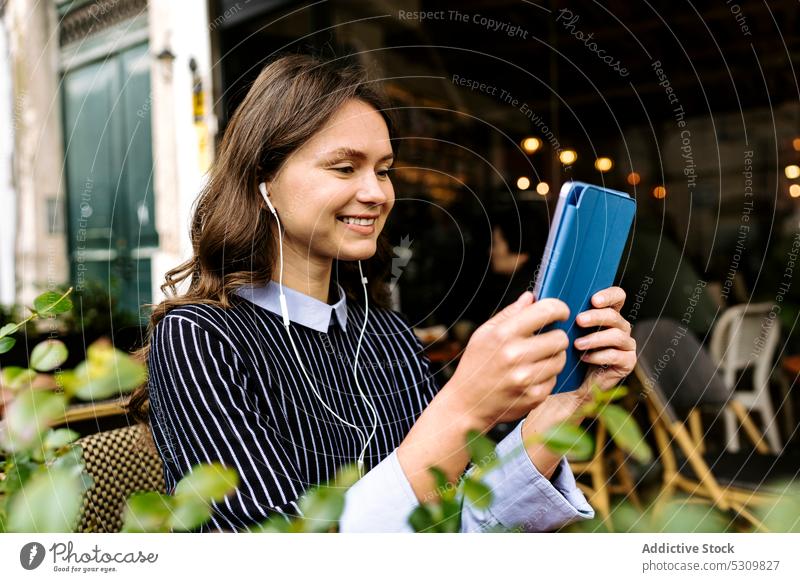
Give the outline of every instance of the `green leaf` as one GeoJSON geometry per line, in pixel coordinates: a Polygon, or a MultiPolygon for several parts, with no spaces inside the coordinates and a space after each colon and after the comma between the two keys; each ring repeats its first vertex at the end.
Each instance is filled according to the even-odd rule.
{"type": "Polygon", "coordinates": [[[30,462],[27,458],[15,457],[15,459],[10,465],[6,472],[6,478],[4,482],[7,495],[11,495],[21,489],[30,477],[39,467],[36,463],[30,462]]]}
{"type": "Polygon", "coordinates": [[[300,499],[299,506],[303,517],[301,521],[302,525],[302,531],[309,532],[326,532],[337,525],[344,508],[344,494],[341,490],[337,490],[326,486],[322,486],[311,490],[300,499]]]}
{"type": "Polygon", "coordinates": [[[175,497],[190,500],[196,500],[206,504],[212,501],[221,501],[229,494],[238,487],[239,479],[236,471],[219,463],[212,463],[194,466],[191,472],[180,480],[175,489],[175,497]]]}
{"type": "MultiPolygon", "coordinates": [[[[52,468],[83,468],[83,460],[82,458],[83,450],[81,446],[76,444],[71,447],[63,454],[55,458],[52,463],[52,468]]],[[[91,477],[84,473],[88,479],[87,482],[89,487],[93,483],[91,477]]]]}
{"type": "Polygon", "coordinates": [[[441,501],[441,506],[443,518],[439,525],[440,531],[447,533],[458,533],[460,529],[461,515],[461,504],[454,500],[445,499],[441,501]]]}
{"type": "Polygon", "coordinates": [[[444,533],[448,531],[447,527],[451,527],[451,517],[445,513],[445,502],[436,502],[427,504],[426,505],[429,511],[432,522],[432,527],[427,531],[431,533],[444,533]]]}
{"type": "Polygon", "coordinates": [[[24,368],[16,366],[11,366],[3,368],[1,377],[0,378],[0,384],[14,391],[17,391],[30,385],[37,375],[36,371],[29,368],[24,368]]]}
{"type": "MultiPolygon", "coordinates": [[[[626,500],[614,505],[610,513],[613,520],[613,527],[616,532],[625,533],[647,533],[650,529],[649,520],[645,518],[641,510],[633,506],[633,504],[626,500]]],[[[593,527],[603,530],[602,520],[598,512],[596,515],[597,521],[593,527]]],[[[583,530],[588,532],[589,530],[583,530]]]]}
{"type": "Polygon", "coordinates": [[[11,337],[4,337],[0,339],[0,354],[5,353],[11,350],[16,343],[16,339],[11,337]]]}
{"type": "Polygon", "coordinates": [[[83,470],[82,466],[57,466],[44,469],[31,476],[22,489],[15,493],[8,506],[8,530],[16,532],[71,532],[76,525],[85,492],[85,482],[82,476],[83,470]]]}
{"type": "Polygon", "coordinates": [[[64,370],[62,371],[56,371],[54,375],[54,379],[58,387],[63,390],[66,396],[70,399],[74,396],[75,392],[81,387],[74,370],[64,370]]]}
{"type": "Polygon", "coordinates": [[[0,328],[0,338],[5,338],[3,337],[9,336],[16,332],[21,324],[15,323],[8,323],[0,328]]]}
{"type": "Polygon", "coordinates": [[[112,343],[106,339],[101,339],[92,343],[86,350],[87,356],[87,361],[94,366],[100,368],[112,364],[114,360],[120,352],[114,348],[112,343]]]}
{"type": "Polygon", "coordinates": [[[128,498],[123,518],[123,526],[121,531],[126,533],[141,532],[150,533],[169,532],[170,518],[173,511],[173,499],[168,495],[152,491],[147,492],[135,493],[128,498]]]}
{"type": "Polygon", "coordinates": [[[64,395],[46,391],[41,391],[29,389],[19,393],[16,397],[5,409],[5,423],[0,429],[0,447],[10,452],[18,452],[42,446],[42,437],[54,421],[64,416],[66,407],[66,400],[64,395]]]}
{"type": "Polygon", "coordinates": [[[106,399],[119,394],[129,392],[142,384],[146,378],[146,367],[129,356],[107,344],[98,345],[97,342],[87,349],[88,359],[77,366],[71,373],[61,374],[57,376],[58,381],[64,384],[65,390],[83,400],[95,400],[106,399]]]}
{"type": "Polygon", "coordinates": [[[594,448],[594,443],[592,438],[580,427],[567,422],[553,426],[542,435],[542,442],[550,449],[557,454],[565,455],[571,460],[585,460],[592,456],[594,448]]]}
{"type": "Polygon", "coordinates": [[[49,464],[48,462],[53,456],[52,452],[46,450],[42,447],[35,447],[31,452],[31,458],[33,462],[37,464],[37,466],[45,464],[49,464]]]}
{"type": "Polygon", "coordinates": [[[433,475],[436,485],[435,493],[442,500],[446,499],[449,500],[455,498],[457,491],[456,485],[448,481],[446,474],[438,467],[429,467],[428,471],[433,475]]]}
{"type": "Polygon", "coordinates": [[[480,481],[470,477],[465,477],[463,481],[463,488],[465,497],[470,501],[473,506],[479,509],[487,509],[491,504],[493,500],[492,491],[485,484],[480,481]]]}
{"type": "Polygon", "coordinates": [[[691,498],[677,497],[668,502],[656,518],[651,510],[650,515],[651,524],[648,531],[667,533],[723,533],[728,531],[730,520],[718,510],[705,504],[692,503],[691,498]]]}
{"type": "Polygon", "coordinates": [[[337,472],[334,481],[334,486],[346,489],[348,489],[354,485],[360,478],[360,474],[356,463],[352,463],[341,467],[337,472]]]}
{"type": "Polygon", "coordinates": [[[408,521],[414,531],[419,532],[431,531],[434,527],[434,519],[428,506],[429,505],[419,505],[413,510],[409,516],[408,521]]]}
{"type": "Polygon", "coordinates": [[[145,365],[135,360],[131,357],[115,349],[117,357],[115,369],[118,381],[118,390],[123,393],[130,392],[144,383],[147,376],[145,365]]]}
{"type": "Polygon", "coordinates": [[[246,530],[250,533],[289,533],[291,526],[291,522],[281,515],[277,514],[271,517],[267,520],[261,523],[251,527],[246,530]]]}
{"type": "Polygon", "coordinates": [[[73,370],[67,370],[56,372],[55,377],[56,381],[70,397],[78,398],[83,400],[104,399],[101,395],[107,392],[113,392],[113,385],[107,388],[106,384],[111,384],[111,379],[107,379],[100,374],[96,369],[92,371],[87,361],[79,363],[73,370]]]}
{"type": "Polygon", "coordinates": [[[60,366],[67,359],[68,351],[65,345],[61,341],[53,339],[48,339],[38,344],[32,351],[30,360],[32,368],[42,372],[46,372],[54,369],[60,366]]]}
{"type": "Polygon", "coordinates": [[[608,390],[603,390],[595,383],[591,388],[592,397],[590,401],[582,405],[577,411],[577,415],[587,417],[596,417],[604,406],[610,402],[622,398],[628,393],[628,389],[623,386],[618,386],[608,390]]]}
{"type": "Polygon", "coordinates": [[[492,440],[475,430],[470,430],[467,434],[467,444],[473,464],[486,469],[490,468],[499,462],[495,449],[496,445],[492,440]]]}
{"type": "Polygon", "coordinates": [[[72,443],[80,437],[79,433],[66,428],[59,428],[61,429],[51,430],[46,434],[44,442],[44,449],[51,450],[59,449],[72,443]]]}
{"type": "Polygon", "coordinates": [[[622,398],[628,394],[628,388],[624,386],[617,386],[608,390],[603,390],[597,387],[593,387],[593,394],[595,402],[602,403],[611,402],[622,398]]]}
{"type": "Polygon", "coordinates": [[[34,301],[34,309],[40,316],[61,314],[71,310],[73,307],[72,303],[68,296],[72,289],[70,288],[66,293],[62,294],[52,291],[48,291],[38,296],[34,301]]]}
{"type": "Polygon", "coordinates": [[[168,526],[174,531],[190,531],[194,530],[208,521],[212,514],[212,510],[209,504],[194,498],[183,499],[179,498],[174,498],[173,509],[170,515],[168,526]]]}
{"type": "Polygon", "coordinates": [[[610,436],[621,449],[627,452],[636,460],[642,463],[649,462],[652,458],[652,451],[643,438],[640,429],[635,421],[626,410],[616,405],[609,405],[600,410],[600,417],[605,421],[610,436]]]}
{"type": "Polygon", "coordinates": [[[443,470],[438,467],[434,466],[427,470],[433,475],[436,485],[437,489],[444,489],[448,484],[448,480],[443,470]]]}

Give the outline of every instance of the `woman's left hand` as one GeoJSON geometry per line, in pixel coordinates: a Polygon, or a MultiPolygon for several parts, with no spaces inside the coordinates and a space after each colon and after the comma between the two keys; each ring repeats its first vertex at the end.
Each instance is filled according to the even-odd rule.
{"type": "Polygon", "coordinates": [[[633,371],[637,359],[635,341],[631,336],[631,324],[621,316],[620,311],[626,299],[626,292],[619,287],[610,287],[594,294],[591,300],[593,308],[579,314],[576,319],[576,324],[583,328],[599,327],[603,329],[586,335],[575,340],[574,344],[576,349],[586,352],[581,356],[582,361],[591,364],[583,384],[579,390],[588,396],[594,384],[603,390],[613,388],[633,371]]]}
{"type": "MultiPolygon", "coordinates": [[[[592,396],[591,388],[595,385],[604,391],[612,388],[631,373],[636,363],[636,343],[630,334],[632,325],[619,314],[627,296],[620,287],[610,287],[595,294],[591,301],[593,308],[577,315],[576,324],[584,328],[598,327],[602,329],[577,339],[574,346],[583,352],[582,361],[592,364],[581,387],[574,391],[550,395],[529,413],[523,424],[522,433],[524,440],[542,434],[555,425],[568,420],[578,424],[582,419],[575,416],[581,405],[590,400],[592,396]]],[[[551,451],[543,443],[534,443],[528,446],[528,454],[539,471],[549,479],[560,461],[561,456],[551,451]]]]}

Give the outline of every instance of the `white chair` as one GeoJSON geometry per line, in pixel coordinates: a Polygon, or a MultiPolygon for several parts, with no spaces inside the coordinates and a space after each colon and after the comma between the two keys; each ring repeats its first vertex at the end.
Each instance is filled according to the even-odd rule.
{"type": "Polygon", "coordinates": [[[711,352],[718,362],[722,377],[728,387],[735,392],[731,404],[725,411],[726,448],[733,453],[739,450],[739,436],[737,428],[737,416],[741,416],[743,410],[759,412],[764,425],[764,432],[772,452],[777,454],[783,449],[769,390],[769,383],[775,353],[780,337],[780,323],[770,303],[735,305],[725,311],[713,329],[711,341],[711,352]],[[752,367],[752,387],[741,387],[739,381],[741,372],[752,367]]]}

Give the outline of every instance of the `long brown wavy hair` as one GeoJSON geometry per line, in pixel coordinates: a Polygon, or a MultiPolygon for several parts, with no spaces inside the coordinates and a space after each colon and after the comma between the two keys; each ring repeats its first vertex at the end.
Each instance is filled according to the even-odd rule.
{"type": "MultiPolygon", "coordinates": [[[[161,289],[167,298],[153,307],[144,345],[134,356],[146,363],[153,330],[169,311],[177,306],[202,303],[229,309],[233,292],[242,285],[265,285],[272,279],[274,259],[278,250],[272,231],[276,227],[257,189],[258,183],[272,178],[290,154],[300,147],[322,128],[335,112],[350,99],[359,99],[373,106],[383,117],[387,125],[392,146],[396,150],[395,127],[388,99],[360,66],[339,64],[305,55],[285,55],[274,60],[263,68],[227,126],[208,179],[195,204],[190,231],[193,253],[190,259],[167,272],[161,289]],[[176,289],[188,279],[188,289],[182,294],[176,289]]],[[[391,247],[384,232],[379,236],[376,255],[363,262],[371,304],[387,308],[389,295],[386,282],[391,254],[391,247]]],[[[364,300],[356,262],[334,260],[333,273],[352,301],[364,300]]],[[[126,406],[129,414],[142,423],[148,423],[148,390],[146,382],[132,394],[126,406]]]]}

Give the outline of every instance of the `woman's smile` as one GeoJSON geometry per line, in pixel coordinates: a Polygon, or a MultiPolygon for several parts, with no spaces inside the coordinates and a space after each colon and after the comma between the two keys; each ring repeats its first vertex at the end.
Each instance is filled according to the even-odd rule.
{"type": "Polygon", "coordinates": [[[365,215],[348,215],[338,216],[337,220],[341,222],[344,227],[355,233],[363,235],[370,235],[375,233],[375,225],[380,215],[365,215]]]}

